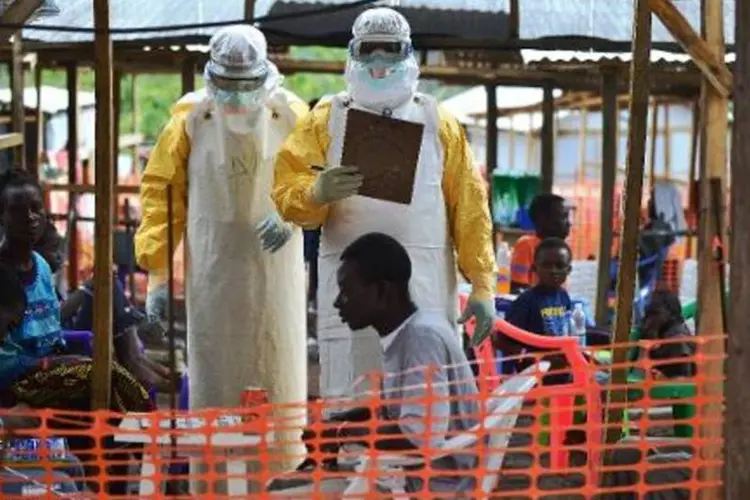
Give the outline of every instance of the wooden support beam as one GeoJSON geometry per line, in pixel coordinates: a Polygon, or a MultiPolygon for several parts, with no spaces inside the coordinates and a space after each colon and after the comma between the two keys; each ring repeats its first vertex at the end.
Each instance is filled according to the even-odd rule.
{"type": "Polygon", "coordinates": [[[112,42],[109,30],[110,22],[110,9],[109,0],[94,0],[94,13],[96,64],[95,70],[96,118],[95,143],[95,178],[96,192],[95,211],[98,222],[95,227],[94,290],[94,312],[93,323],[96,334],[94,340],[92,403],[92,409],[109,409],[111,392],[112,339],[112,287],[113,283],[112,262],[112,224],[114,212],[114,179],[113,158],[114,142],[112,42]]]}
{"type": "MultiPolygon", "coordinates": [[[[79,194],[96,194],[96,189],[94,185],[86,184],[48,184],[44,186],[46,190],[79,194]]],[[[139,194],[140,190],[139,186],[129,185],[116,185],[114,191],[117,196],[122,195],[131,194],[129,195],[139,194]]]]}
{"type": "MultiPolygon", "coordinates": [[[[24,94],[24,78],[22,44],[20,34],[13,35],[12,46],[11,71],[11,104],[12,130],[15,132],[25,136],[25,117],[24,94]]],[[[13,163],[16,168],[25,169],[26,163],[25,147],[20,147],[14,151],[14,156],[13,163]]]]}
{"type": "Polygon", "coordinates": [[[36,128],[35,132],[36,138],[36,157],[32,167],[34,176],[39,180],[40,171],[46,152],[44,146],[44,116],[42,108],[42,96],[43,70],[41,65],[37,64],[34,69],[36,97],[35,122],[36,128]]]}
{"type": "MultiPolygon", "coordinates": [[[[7,25],[19,25],[25,23],[28,19],[42,4],[44,0],[15,0],[8,5],[7,2],[3,2],[6,6],[0,17],[0,24],[7,25]]],[[[0,40],[5,41],[15,34],[17,28],[0,28],[0,40]]]]}
{"type": "Polygon", "coordinates": [[[181,91],[183,95],[187,94],[191,92],[195,91],[195,82],[196,66],[195,59],[191,58],[186,58],[183,62],[182,66],[181,77],[181,91]]]}
{"type": "MultiPolygon", "coordinates": [[[[747,465],[750,461],[750,363],[750,294],[750,231],[739,230],[733,232],[731,241],[730,297],[726,386],[726,407],[724,423],[724,435],[732,438],[725,440],[726,453],[724,471],[725,498],[730,499],[750,498],[750,476],[747,465]]],[[[734,113],[731,155],[731,220],[734,227],[741,228],[750,227],[750,198],[746,191],[750,178],[750,3],[744,0],[737,0],[735,10],[735,39],[736,55],[734,97],[734,113]]]]}
{"type": "MultiPolygon", "coordinates": [[[[652,10],[676,40],[691,57],[693,61],[717,92],[724,97],[730,96],[732,88],[732,74],[725,64],[723,54],[719,56],[712,50],[711,46],[696,33],[687,20],[675,6],[671,0],[649,0],[649,4],[652,10]]],[[[715,0],[719,3],[723,0],[715,0]]]]}
{"type": "MultiPolygon", "coordinates": [[[[67,154],[68,158],[68,174],[67,179],[69,185],[76,185],[78,177],[77,172],[79,159],[78,144],[78,68],[76,62],[70,62],[66,68],[66,80],[68,96],[67,124],[68,132],[67,154]]],[[[67,230],[68,234],[68,285],[70,289],[75,289],[78,284],[78,237],[76,219],[73,217],[67,230]]],[[[73,211],[77,210],[76,204],[78,197],[72,192],[68,193],[68,210],[73,211]]]]}
{"type": "Polygon", "coordinates": [[[24,145],[24,138],[22,134],[14,132],[0,135],[0,150],[3,150],[20,146],[24,145]]]}
{"type": "MultiPolygon", "coordinates": [[[[627,164],[622,225],[618,275],[616,289],[616,306],[613,342],[616,347],[613,354],[613,366],[611,382],[614,387],[625,387],[627,380],[627,369],[625,365],[629,349],[625,347],[630,335],[637,266],[640,216],[646,147],[647,123],[650,85],[649,72],[649,57],[651,45],[652,18],[648,0],[636,0],[633,33],[633,57],[631,62],[630,93],[627,164]]],[[[621,435],[620,425],[626,400],[625,390],[609,388],[607,400],[607,419],[609,424],[616,424],[606,430],[607,443],[616,443],[621,435]]]]}
{"type": "Polygon", "coordinates": [[[244,0],[244,19],[249,21],[254,19],[255,15],[255,8],[256,0],[244,0]]]}
{"type": "MultiPolygon", "coordinates": [[[[692,108],[691,127],[690,133],[691,137],[691,145],[689,165],[688,186],[688,213],[691,217],[688,219],[691,230],[697,228],[697,216],[698,212],[697,201],[697,191],[695,190],[696,180],[696,173],[699,156],[698,155],[698,147],[700,142],[702,123],[701,117],[702,109],[701,105],[702,99],[699,98],[694,101],[692,108]],[[692,215],[696,215],[694,220],[692,215]]],[[[695,238],[688,238],[687,252],[685,256],[689,259],[693,258],[695,238]]]]}
{"type": "Polygon", "coordinates": [[[490,213],[494,222],[492,193],[492,185],[493,175],[498,166],[497,160],[498,154],[498,139],[497,116],[497,87],[494,85],[486,85],[488,117],[486,124],[486,172],[489,188],[489,203],[490,213]]]}
{"type": "MultiPolygon", "coordinates": [[[[707,464],[722,461],[721,430],[725,344],[721,336],[727,331],[724,323],[723,296],[725,285],[722,281],[722,270],[714,255],[714,246],[717,241],[726,241],[726,228],[717,226],[717,218],[724,218],[725,200],[728,118],[728,108],[727,95],[721,92],[706,78],[703,87],[705,98],[705,147],[702,152],[705,159],[702,166],[700,190],[701,218],[699,225],[700,243],[698,254],[698,302],[699,306],[698,333],[706,342],[700,347],[706,363],[702,368],[703,382],[699,391],[709,400],[700,408],[700,435],[703,440],[699,458],[707,464]]],[[[723,59],[725,54],[723,24],[723,2],[713,0],[705,2],[703,25],[706,41],[715,59],[723,59]]],[[[715,465],[706,465],[699,475],[703,481],[712,483],[721,481],[721,469],[715,465]]],[[[706,499],[721,498],[721,487],[706,485],[699,493],[699,498],[706,499]]]]}
{"type": "Polygon", "coordinates": [[[650,147],[649,154],[649,173],[648,177],[649,181],[649,193],[653,192],[656,176],[656,165],[657,157],[656,153],[657,147],[659,123],[659,105],[654,101],[652,101],[651,110],[650,141],[649,142],[650,147]]]}
{"type": "Polygon", "coordinates": [[[600,215],[600,235],[598,257],[596,307],[595,313],[596,325],[601,326],[607,325],[609,317],[608,296],[611,283],[611,273],[613,230],[612,222],[614,209],[615,186],[617,175],[618,113],[617,88],[617,73],[605,70],[602,74],[602,153],[600,215]]]}
{"type": "Polygon", "coordinates": [[[542,113],[541,144],[541,189],[543,193],[551,193],[554,182],[554,152],[555,146],[554,139],[555,117],[555,109],[554,88],[551,82],[544,86],[543,92],[542,113]]]}

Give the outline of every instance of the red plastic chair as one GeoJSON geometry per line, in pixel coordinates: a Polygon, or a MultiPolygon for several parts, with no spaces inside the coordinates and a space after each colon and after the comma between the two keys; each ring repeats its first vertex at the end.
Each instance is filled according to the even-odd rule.
{"type": "MultiPolygon", "coordinates": [[[[566,468],[570,466],[570,456],[564,445],[566,433],[574,424],[575,404],[576,396],[584,396],[586,403],[586,411],[587,417],[585,429],[589,470],[600,461],[599,446],[602,436],[600,388],[595,379],[595,371],[591,368],[576,339],[572,337],[548,337],[534,334],[517,327],[497,317],[494,327],[494,333],[501,332],[513,340],[534,348],[561,352],[566,358],[572,374],[572,383],[563,385],[556,385],[546,390],[542,387],[536,390],[545,393],[545,398],[550,400],[550,429],[551,468],[566,468]]],[[[497,373],[493,346],[489,339],[476,349],[477,359],[481,359],[480,373],[487,382],[497,386],[499,379],[497,373]]],[[[473,320],[465,324],[467,335],[471,338],[475,325],[473,320]]],[[[464,306],[467,299],[462,295],[460,304],[464,306]]]]}

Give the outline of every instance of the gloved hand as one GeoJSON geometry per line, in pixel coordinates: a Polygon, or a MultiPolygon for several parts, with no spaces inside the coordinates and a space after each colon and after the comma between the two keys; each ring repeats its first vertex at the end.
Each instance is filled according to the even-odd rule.
{"type": "Polygon", "coordinates": [[[256,233],[261,241],[263,250],[274,253],[280,249],[291,239],[293,232],[291,225],[282,220],[278,213],[272,212],[263,219],[256,227],[256,233]]]}
{"type": "Polygon", "coordinates": [[[471,347],[479,346],[490,334],[494,325],[495,315],[495,306],[494,299],[480,299],[470,295],[466,308],[462,313],[458,321],[459,323],[463,324],[473,317],[476,319],[476,323],[474,332],[471,338],[471,347]]]}
{"type": "Polygon", "coordinates": [[[162,282],[148,289],[146,301],[146,311],[148,319],[153,322],[166,320],[169,295],[168,286],[167,282],[162,282]]]}
{"type": "Polygon", "coordinates": [[[336,167],[328,167],[319,174],[313,187],[313,195],[316,201],[321,204],[325,204],[330,203],[344,199],[357,193],[363,182],[363,177],[359,172],[358,167],[349,167],[340,166],[336,167]]]}

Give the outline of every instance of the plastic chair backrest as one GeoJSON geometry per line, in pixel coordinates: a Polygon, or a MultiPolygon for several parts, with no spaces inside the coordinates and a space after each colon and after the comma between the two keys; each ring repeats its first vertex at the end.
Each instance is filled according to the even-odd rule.
{"type": "Polygon", "coordinates": [[[569,365],[572,376],[572,383],[554,387],[549,397],[551,406],[557,406],[560,410],[551,413],[551,445],[554,450],[552,454],[552,467],[567,466],[568,456],[563,448],[566,430],[573,424],[575,394],[584,395],[586,403],[587,425],[586,429],[590,469],[597,463],[600,455],[597,445],[601,440],[601,406],[599,400],[599,387],[595,379],[595,370],[590,370],[588,361],[581,350],[577,339],[573,337],[548,337],[527,332],[499,318],[495,322],[495,330],[522,344],[542,350],[560,351],[565,357],[569,365]]]}
{"type": "Polygon", "coordinates": [[[484,421],[484,428],[488,433],[487,447],[482,468],[484,473],[481,477],[480,491],[489,497],[497,486],[504,457],[523,402],[528,392],[541,380],[540,374],[547,372],[550,366],[550,362],[542,362],[525,370],[520,374],[515,376],[504,382],[493,395],[491,404],[496,403],[496,407],[484,421]],[[492,432],[496,429],[500,432],[492,432]]]}

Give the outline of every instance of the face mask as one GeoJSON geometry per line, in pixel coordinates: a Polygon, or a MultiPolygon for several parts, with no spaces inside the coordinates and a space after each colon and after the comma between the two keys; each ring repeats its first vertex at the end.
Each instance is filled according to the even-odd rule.
{"type": "Polygon", "coordinates": [[[262,110],[262,99],[259,92],[241,92],[229,91],[217,89],[214,93],[214,97],[220,112],[223,116],[230,131],[236,133],[243,134],[251,132],[256,126],[262,110]]]}
{"type": "Polygon", "coordinates": [[[416,91],[419,75],[419,69],[415,59],[411,57],[403,61],[393,64],[384,59],[378,58],[367,62],[347,61],[346,76],[349,86],[349,91],[354,101],[365,107],[379,111],[383,108],[394,108],[400,106],[412,97],[416,91]]]}

